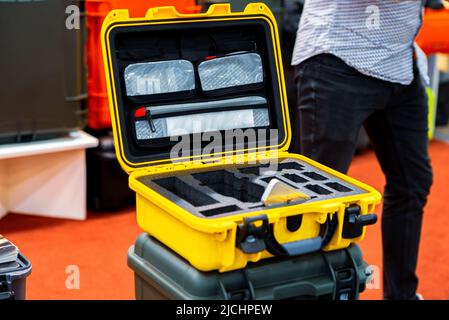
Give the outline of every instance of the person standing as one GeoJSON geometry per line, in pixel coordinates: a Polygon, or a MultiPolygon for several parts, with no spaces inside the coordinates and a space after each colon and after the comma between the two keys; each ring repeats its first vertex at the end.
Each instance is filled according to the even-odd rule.
{"type": "Polygon", "coordinates": [[[344,173],[348,172],[360,130],[364,125],[386,178],[382,219],[383,272],[384,299],[418,299],[417,289],[418,281],[416,271],[424,207],[431,188],[433,178],[428,149],[428,109],[427,96],[424,83],[427,79],[427,65],[425,56],[414,42],[421,25],[425,1],[367,0],[306,0],[298,31],[292,60],[298,92],[296,124],[299,129],[300,153],[344,173]]]}

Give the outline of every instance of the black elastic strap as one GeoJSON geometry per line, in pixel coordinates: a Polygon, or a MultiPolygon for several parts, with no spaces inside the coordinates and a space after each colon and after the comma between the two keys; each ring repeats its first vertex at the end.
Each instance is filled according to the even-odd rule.
{"type": "MultiPolygon", "coordinates": [[[[266,250],[271,254],[275,256],[282,257],[288,257],[289,255],[288,253],[276,239],[274,235],[274,229],[273,225],[270,225],[269,230],[270,230],[265,238],[266,250]]],[[[338,220],[335,214],[332,221],[329,216],[325,223],[321,225],[320,236],[322,239],[321,249],[325,247],[331,240],[334,235],[338,225],[338,220]]]]}

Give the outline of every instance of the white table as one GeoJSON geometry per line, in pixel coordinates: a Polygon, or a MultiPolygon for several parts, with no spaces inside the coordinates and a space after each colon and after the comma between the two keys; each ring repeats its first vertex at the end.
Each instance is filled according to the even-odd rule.
{"type": "Polygon", "coordinates": [[[19,144],[0,145],[0,218],[10,212],[48,217],[81,220],[86,219],[86,172],[85,149],[98,146],[98,140],[82,131],[71,132],[67,137],[19,144]]]}

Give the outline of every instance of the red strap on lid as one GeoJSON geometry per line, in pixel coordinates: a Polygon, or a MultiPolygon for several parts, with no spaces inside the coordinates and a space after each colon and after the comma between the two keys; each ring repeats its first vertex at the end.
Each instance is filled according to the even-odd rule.
{"type": "Polygon", "coordinates": [[[134,114],[135,118],[142,118],[146,117],[146,108],[144,107],[140,107],[142,108],[137,109],[134,114]]]}

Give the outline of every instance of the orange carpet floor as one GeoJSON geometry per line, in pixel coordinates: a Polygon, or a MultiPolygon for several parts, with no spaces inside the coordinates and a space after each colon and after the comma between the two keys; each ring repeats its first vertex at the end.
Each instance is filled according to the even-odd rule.
{"type": "MultiPolygon", "coordinates": [[[[11,214],[0,220],[0,232],[20,247],[21,251],[31,260],[33,267],[32,275],[28,278],[27,291],[27,298],[32,299],[134,299],[133,272],[127,267],[126,256],[129,247],[140,233],[135,220],[134,207],[118,213],[99,214],[89,213],[87,221],[79,222],[42,218],[11,214]],[[80,289],[68,290],[66,284],[67,277],[66,270],[73,265],[80,269],[80,289]]],[[[428,299],[449,299],[449,144],[434,141],[431,145],[431,153],[435,174],[435,181],[429,203],[426,209],[418,272],[421,280],[419,291],[428,299]]],[[[350,175],[375,187],[381,191],[385,182],[373,153],[369,152],[355,158],[350,175]]],[[[366,238],[361,244],[367,262],[374,265],[379,280],[382,260],[380,222],[369,229],[366,238]]],[[[382,298],[381,280],[362,295],[361,299],[378,299],[382,298]]]]}

